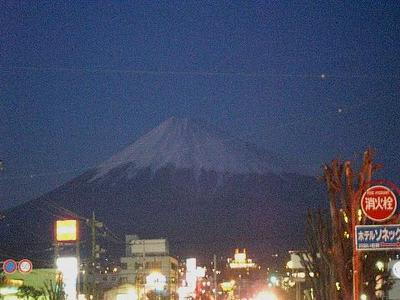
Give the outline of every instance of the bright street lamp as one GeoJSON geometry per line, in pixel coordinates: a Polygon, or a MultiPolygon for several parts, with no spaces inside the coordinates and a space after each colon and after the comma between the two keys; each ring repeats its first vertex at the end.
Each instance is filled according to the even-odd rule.
{"type": "Polygon", "coordinates": [[[277,296],[273,293],[269,291],[262,291],[255,296],[254,300],[278,300],[277,296]]]}

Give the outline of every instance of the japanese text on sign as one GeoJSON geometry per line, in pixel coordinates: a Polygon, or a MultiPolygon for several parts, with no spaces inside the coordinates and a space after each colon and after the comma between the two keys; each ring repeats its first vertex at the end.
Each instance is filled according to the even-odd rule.
{"type": "Polygon", "coordinates": [[[400,225],[360,225],[355,227],[356,241],[356,250],[375,250],[396,249],[400,249],[400,225]]]}
{"type": "Polygon", "coordinates": [[[396,210],[397,206],[397,201],[396,197],[392,191],[388,188],[384,186],[377,185],[369,188],[363,195],[361,199],[361,207],[365,215],[370,219],[374,221],[382,222],[392,217],[396,210]]]}

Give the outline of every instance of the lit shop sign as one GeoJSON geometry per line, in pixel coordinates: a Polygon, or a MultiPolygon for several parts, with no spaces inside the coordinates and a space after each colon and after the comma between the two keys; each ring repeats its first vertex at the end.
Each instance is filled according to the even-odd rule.
{"type": "Polygon", "coordinates": [[[59,220],[57,221],[56,222],[56,241],[59,242],[73,242],[77,241],[78,237],[78,227],[77,220],[59,220]]]}
{"type": "Polygon", "coordinates": [[[63,282],[67,300],[76,300],[77,296],[77,289],[76,289],[78,274],[78,261],[76,257],[59,257],[56,261],[57,269],[62,275],[63,282]]]}
{"type": "Polygon", "coordinates": [[[249,268],[253,268],[256,266],[255,263],[252,262],[252,260],[247,258],[246,249],[245,251],[245,248],[243,252],[239,252],[239,249],[236,249],[235,253],[234,258],[229,264],[230,268],[234,269],[249,268]]]}
{"type": "Polygon", "coordinates": [[[159,291],[163,291],[166,285],[166,276],[158,272],[153,272],[146,277],[146,288],[152,290],[159,291]]]}
{"type": "Polygon", "coordinates": [[[355,226],[356,244],[356,250],[360,251],[375,250],[395,250],[400,248],[400,224],[389,224],[387,225],[359,225],[355,226]]]}

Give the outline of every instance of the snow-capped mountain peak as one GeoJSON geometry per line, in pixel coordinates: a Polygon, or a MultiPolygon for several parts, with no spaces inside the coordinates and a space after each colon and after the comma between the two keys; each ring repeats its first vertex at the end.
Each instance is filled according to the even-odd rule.
{"type": "Polygon", "coordinates": [[[133,165],[136,169],[147,168],[154,170],[170,165],[180,168],[191,169],[198,171],[202,170],[237,174],[274,172],[281,171],[276,158],[266,152],[260,152],[240,140],[231,137],[218,129],[203,123],[191,120],[171,117],[130,145],[101,164],[96,169],[96,174],[92,180],[102,177],[115,168],[128,164],[133,165]]]}

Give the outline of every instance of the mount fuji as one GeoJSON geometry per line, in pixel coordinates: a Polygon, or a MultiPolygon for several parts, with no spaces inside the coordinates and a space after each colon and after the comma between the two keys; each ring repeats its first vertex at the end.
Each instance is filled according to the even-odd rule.
{"type": "Polygon", "coordinates": [[[170,118],[109,159],[43,196],[4,212],[6,217],[0,222],[0,238],[16,245],[36,245],[40,248],[51,242],[53,219],[76,214],[85,218],[95,212],[97,217],[119,235],[136,234],[145,238],[164,237],[169,239],[173,252],[182,255],[192,255],[228,251],[235,247],[247,247],[258,253],[266,255],[282,249],[298,248],[302,246],[306,209],[324,205],[324,190],[322,184],[312,177],[287,172],[288,168],[278,156],[258,147],[234,138],[221,130],[200,122],[187,119],[170,118]]]}

